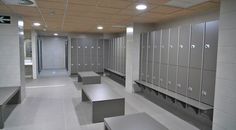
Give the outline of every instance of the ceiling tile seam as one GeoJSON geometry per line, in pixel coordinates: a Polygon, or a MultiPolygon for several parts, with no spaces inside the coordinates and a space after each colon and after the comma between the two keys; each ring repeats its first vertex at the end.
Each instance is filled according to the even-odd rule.
{"type": "Polygon", "coordinates": [[[67,14],[68,4],[69,0],[65,0],[66,3],[65,4],[64,15],[62,21],[61,30],[63,33],[65,20],[67,14]]]}
{"type": "Polygon", "coordinates": [[[48,27],[45,19],[43,16],[41,11],[39,7],[38,6],[37,1],[36,3],[36,7],[40,15],[42,20],[43,20],[45,28],[46,27],[48,27]]]}

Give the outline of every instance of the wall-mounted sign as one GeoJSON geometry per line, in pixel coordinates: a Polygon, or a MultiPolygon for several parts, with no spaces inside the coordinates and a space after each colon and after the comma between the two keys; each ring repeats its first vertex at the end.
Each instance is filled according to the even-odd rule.
{"type": "Polygon", "coordinates": [[[11,24],[11,17],[9,16],[4,16],[0,15],[0,24],[11,24]]]}

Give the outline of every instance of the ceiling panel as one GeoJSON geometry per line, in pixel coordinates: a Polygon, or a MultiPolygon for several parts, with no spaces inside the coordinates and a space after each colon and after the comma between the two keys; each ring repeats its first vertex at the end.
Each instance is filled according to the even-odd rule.
{"type": "Polygon", "coordinates": [[[113,28],[112,26],[116,25],[125,26],[134,22],[143,23],[159,23],[187,16],[210,11],[215,10],[219,10],[220,0],[210,0],[208,2],[186,9],[173,7],[164,5],[170,0],[68,0],[68,7],[67,5],[67,0],[36,0],[38,7],[14,6],[4,5],[0,1],[0,12],[11,12],[11,10],[15,13],[22,15],[25,21],[25,28],[28,29],[42,30],[47,24],[47,31],[52,32],[63,32],[104,32],[124,32],[126,28],[113,28]],[[140,3],[146,3],[148,6],[147,10],[143,11],[136,11],[135,6],[140,3]],[[39,22],[43,25],[40,27],[32,27],[32,22],[39,22]],[[105,30],[99,31],[95,28],[99,25],[103,25],[105,30]]]}

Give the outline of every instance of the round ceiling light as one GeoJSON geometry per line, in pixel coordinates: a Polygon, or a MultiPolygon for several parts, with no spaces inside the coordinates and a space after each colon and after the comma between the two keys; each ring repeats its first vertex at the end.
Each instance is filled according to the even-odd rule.
{"type": "Polygon", "coordinates": [[[33,5],[35,3],[30,0],[19,0],[19,4],[22,5],[33,5]]]}
{"type": "Polygon", "coordinates": [[[138,4],[137,6],[136,4],[136,9],[139,10],[143,10],[147,9],[147,5],[143,4],[138,4]]]}
{"type": "Polygon", "coordinates": [[[98,31],[99,30],[102,30],[103,28],[103,26],[97,26],[98,31]]]}
{"type": "Polygon", "coordinates": [[[55,33],[52,35],[57,36],[58,36],[58,33],[55,33]]]}
{"type": "Polygon", "coordinates": [[[34,22],[33,25],[34,26],[38,27],[38,26],[42,25],[40,23],[36,22],[34,22]]]}

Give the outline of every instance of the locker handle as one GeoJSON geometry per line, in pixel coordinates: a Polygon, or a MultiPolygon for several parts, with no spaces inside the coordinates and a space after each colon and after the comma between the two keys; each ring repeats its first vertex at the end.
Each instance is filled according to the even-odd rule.
{"type": "Polygon", "coordinates": [[[180,48],[183,48],[183,45],[180,45],[180,48]]]}
{"type": "Polygon", "coordinates": [[[202,95],[205,96],[207,95],[207,92],[206,91],[202,91],[202,95]]]}
{"type": "Polygon", "coordinates": [[[171,48],[173,48],[173,45],[168,46],[171,48]]]}
{"type": "Polygon", "coordinates": [[[170,86],[172,82],[170,81],[168,81],[168,83],[170,86]]]}
{"type": "Polygon", "coordinates": [[[210,44],[205,44],[205,48],[208,49],[206,48],[210,48],[210,44]]]}
{"type": "Polygon", "coordinates": [[[71,64],[72,67],[74,64],[71,64]]]}
{"type": "Polygon", "coordinates": [[[78,64],[79,66],[81,65],[79,64],[78,64]]]}
{"type": "Polygon", "coordinates": [[[87,64],[84,65],[87,66],[87,64]]]}
{"type": "Polygon", "coordinates": [[[81,46],[77,47],[80,48],[80,47],[81,46]]]}
{"type": "Polygon", "coordinates": [[[189,87],[188,90],[191,91],[193,90],[192,87],[189,87]]]}
{"type": "Polygon", "coordinates": [[[177,84],[177,87],[181,88],[181,84],[177,84]]]}
{"type": "Polygon", "coordinates": [[[74,48],[72,45],[71,48],[74,48]]]}
{"type": "Polygon", "coordinates": [[[191,48],[196,48],[196,45],[191,45],[191,48]]]}

